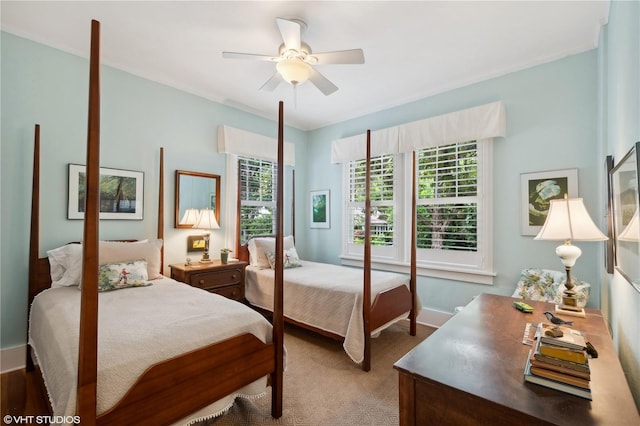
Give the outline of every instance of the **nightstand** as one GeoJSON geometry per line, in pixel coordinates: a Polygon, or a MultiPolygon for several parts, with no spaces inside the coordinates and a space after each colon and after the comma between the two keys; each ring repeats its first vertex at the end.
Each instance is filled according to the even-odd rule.
{"type": "Polygon", "coordinates": [[[168,266],[171,268],[171,278],[182,282],[234,300],[243,301],[245,292],[245,269],[249,263],[242,261],[230,261],[226,264],[222,264],[219,260],[211,263],[200,263],[196,262],[189,266],[182,264],[173,264],[168,266]]]}

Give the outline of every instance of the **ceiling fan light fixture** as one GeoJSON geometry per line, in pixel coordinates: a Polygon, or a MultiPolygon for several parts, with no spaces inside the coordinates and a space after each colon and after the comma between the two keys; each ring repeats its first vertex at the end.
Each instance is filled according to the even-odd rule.
{"type": "Polygon", "coordinates": [[[294,86],[303,83],[308,80],[311,72],[311,66],[298,59],[284,59],[276,64],[276,68],[278,72],[283,78],[286,81],[294,86]]]}

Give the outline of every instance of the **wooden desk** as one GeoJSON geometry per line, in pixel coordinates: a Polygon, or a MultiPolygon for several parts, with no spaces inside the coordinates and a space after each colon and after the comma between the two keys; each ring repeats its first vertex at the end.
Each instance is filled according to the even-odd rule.
{"type": "Polygon", "coordinates": [[[523,381],[523,372],[530,347],[521,343],[526,322],[538,323],[546,320],[544,311],[553,311],[553,304],[527,301],[534,309],[534,314],[523,314],[512,307],[513,298],[484,294],[477,298],[432,335],[397,362],[394,367],[399,371],[400,425],[504,425],[525,424],[529,425],[548,424],[571,425],[640,425],[640,418],[603,318],[599,310],[587,309],[587,318],[574,318],[574,328],[584,331],[599,353],[599,358],[590,360],[592,401],[523,381]]]}

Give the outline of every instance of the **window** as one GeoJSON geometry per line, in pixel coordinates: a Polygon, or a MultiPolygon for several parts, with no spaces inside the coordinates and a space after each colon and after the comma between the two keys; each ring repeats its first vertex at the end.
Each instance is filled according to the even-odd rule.
{"type": "MultiPolygon", "coordinates": [[[[396,254],[396,224],[394,214],[396,207],[396,193],[400,192],[395,172],[397,156],[391,155],[385,155],[371,158],[371,170],[370,174],[371,190],[371,242],[377,255],[388,258],[396,254]]],[[[347,215],[346,252],[352,254],[361,254],[364,242],[366,167],[365,160],[345,162],[348,185],[347,215]]]]}
{"type": "Polygon", "coordinates": [[[276,208],[276,186],[277,164],[273,162],[251,158],[239,157],[238,164],[240,181],[241,227],[241,243],[245,243],[251,236],[275,233],[275,219],[274,212],[276,208]]]}
{"type": "MultiPolygon", "coordinates": [[[[421,274],[484,283],[491,282],[492,271],[491,216],[487,210],[490,205],[491,171],[491,138],[426,148],[416,152],[417,172],[417,263],[421,274]]],[[[386,269],[394,269],[393,265],[406,265],[410,260],[411,214],[412,154],[386,155],[371,159],[371,221],[372,261],[387,264],[386,269]]],[[[364,232],[365,160],[344,162],[346,204],[348,208],[344,220],[348,225],[343,242],[345,263],[354,264],[351,260],[361,260],[364,232]]]]}

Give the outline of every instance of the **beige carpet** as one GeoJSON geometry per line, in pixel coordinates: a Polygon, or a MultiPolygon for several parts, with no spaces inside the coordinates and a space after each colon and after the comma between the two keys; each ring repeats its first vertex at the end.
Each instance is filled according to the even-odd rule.
{"type": "Polygon", "coordinates": [[[227,414],[206,423],[213,426],[230,425],[393,425],[398,425],[398,376],[393,364],[412,348],[431,334],[435,329],[419,325],[416,337],[409,336],[406,326],[396,324],[381,333],[379,337],[372,339],[372,367],[370,372],[364,372],[344,353],[341,343],[292,326],[285,327],[285,345],[288,353],[287,368],[284,374],[284,390],[283,417],[274,420],[270,415],[271,399],[270,394],[259,399],[250,401],[239,398],[227,414]]]}

